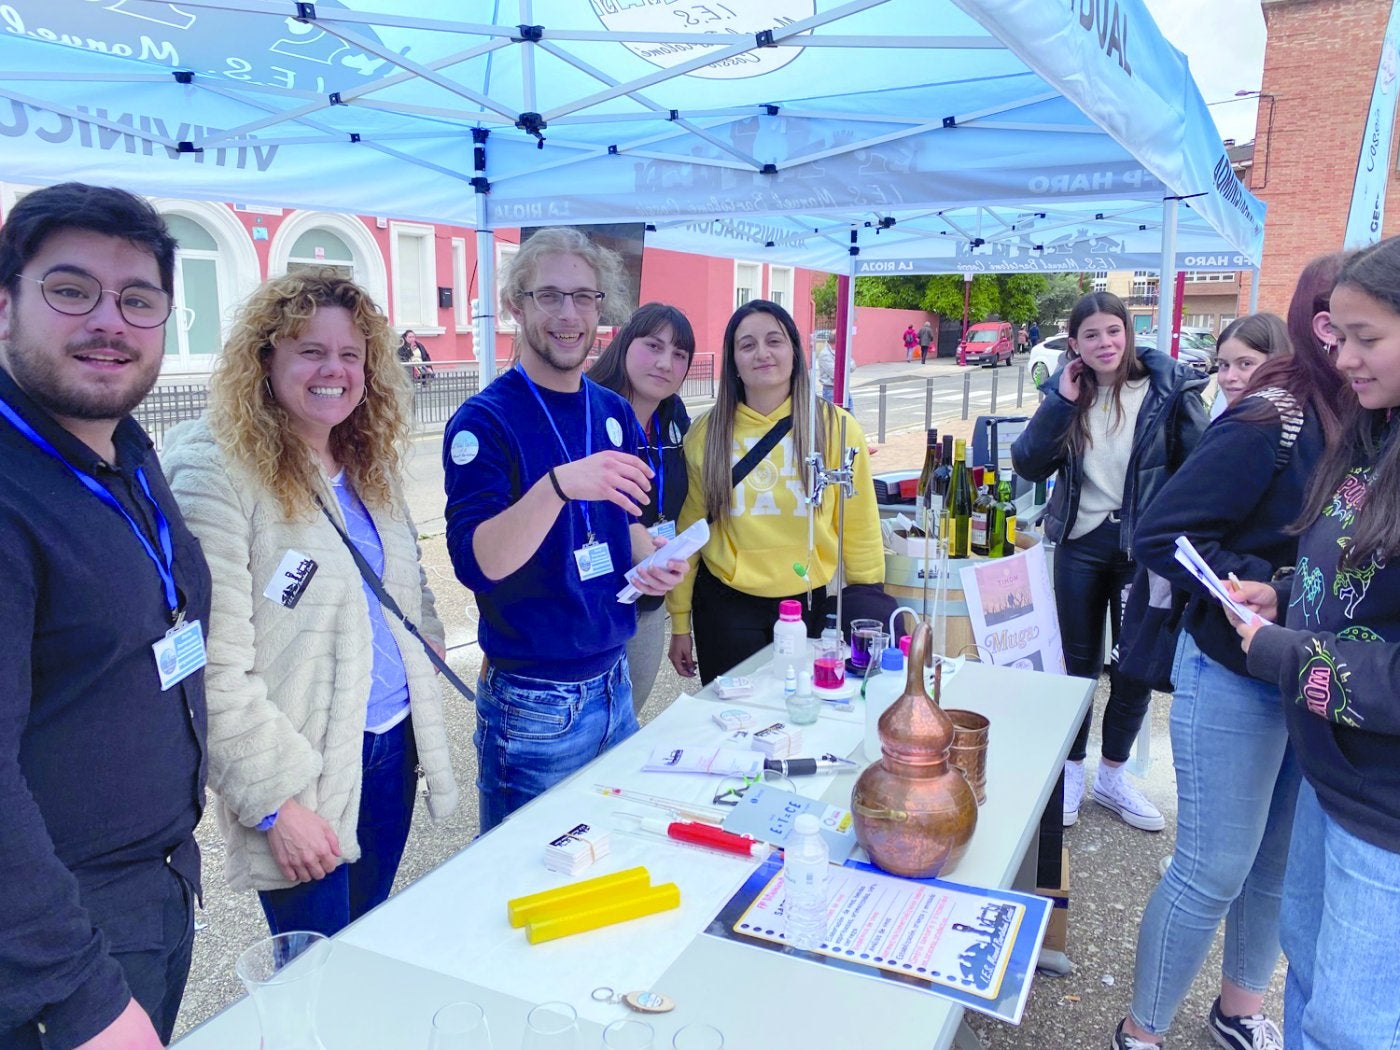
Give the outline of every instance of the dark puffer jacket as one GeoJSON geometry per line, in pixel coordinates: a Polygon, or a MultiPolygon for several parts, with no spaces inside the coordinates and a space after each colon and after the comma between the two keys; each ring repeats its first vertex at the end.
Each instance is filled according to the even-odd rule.
{"type": "MultiPolygon", "coordinates": [[[[1143,349],[1138,353],[1148,372],[1149,387],[1137,419],[1123,498],[1121,544],[1129,553],[1137,518],[1195,446],[1209,421],[1199,392],[1208,382],[1191,368],[1154,349],[1143,349]]],[[[1068,453],[1066,439],[1074,418],[1075,404],[1058,393],[1063,365],[1040,388],[1046,397],[1012,447],[1012,462],[1017,475],[1036,482],[1058,472],[1057,482],[1041,522],[1047,539],[1058,543],[1068,535],[1077,514],[1083,480],[1081,456],[1068,453]]]]}

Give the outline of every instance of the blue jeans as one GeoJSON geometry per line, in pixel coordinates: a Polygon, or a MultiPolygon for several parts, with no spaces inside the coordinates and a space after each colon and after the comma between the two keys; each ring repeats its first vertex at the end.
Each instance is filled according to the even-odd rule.
{"type": "Polygon", "coordinates": [[[477,754],[480,832],[488,832],[516,810],[638,730],[627,661],[623,654],[609,671],[581,682],[559,683],[521,676],[489,667],[479,682],[474,739],[477,754]]]}
{"type": "Polygon", "coordinates": [[[1300,787],[1283,904],[1283,947],[1289,963],[1285,997],[1285,1044],[1291,1050],[1395,1050],[1400,1047],[1400,986],[1397,982],[1397,943],[1400,939],[1400,855],[1358,839],[1324,812],[1312,787],[1306,782],[1300,787]]]}
{"type": "Polygon", "coordinates": [[[389,897],[410,829],[416,785],[417,752],[410,716],[383,734],[364,733],[361,794],[355,834],[360,848],[360,859],[351,864],[341,864],[326,877],[284,889],[258,892],[272,934],[298,930],[319,932],[331,937],[389,897]]]}
{"type": "Polygon", "coordinates": [[[1165,1034],[1206,957],[1222,917],[1226,922],[1222,976],[1245,990],[1261,992],[1267,989],[1279,956],[1279,911],[1300,774],[1288,741],[1280,696],[1275,685],[1237,675],[1202,653],[1190,635],[1182,633],[1173,669],[1174,692],[1170,724],[1179,805],[1176,843],[1172,862],[1147,904],[1139,931],[1131,1012],[1133,1020],[1151,1034],[1165,1034]]]}

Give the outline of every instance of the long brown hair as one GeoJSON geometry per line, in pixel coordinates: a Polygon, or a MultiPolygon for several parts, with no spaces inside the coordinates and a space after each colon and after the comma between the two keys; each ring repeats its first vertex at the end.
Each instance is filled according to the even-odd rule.
{"type": "MultiPolygon", "coordinates": [[[[1374,464],[1373,479],[1363,503],[1356,512],[1351,542],[1341,553],[1339,567],[1359,568],[1375,556],[1391,558],[1400,553],[1400,441],[1393,439],[1397,429],[1389,425],[1392,409],[1366,409],[1353,397],[1341,412],[1341,440],[1330,444],[1313,473],[1299,525],[1304,528],[1315,522],[1331,502],[1345,475],[1361,464],[1374,464]]],[[[1400,328],[1400,237],[1392,237],[1349,257],[1338,275],[1336,287],[1348,286],[1382,303],[1396,314],[1396,325],[1400,328]]]]}
{"type": "MultiPolygon", "coordinates": [[[[704,418],[705,444],[701,478],[707,515],[715,522],[726,520],[732,507],[733,431],[738,404],[745,401],[743,385],[738,376],[735,355],[736,329],[744,319],[754,313],[764,313],[774,317],[786,334],[793,348],[790,388],[792,423],[791,435],[798,471],[804,470],[809,451],[811,384],[799,332],[792,317],[782,306],[768,300],[752,300],[739,307],[731,317],[724,333],[722,363],[715,404],[704,418]]],[[[835,409],[825,400],[817,399],[816,451],[826,455],[827,433],[835,416],[835,409]]]]}
{"type": "MultiPolygon", "coordinates": [[[[1115,414],[1115,427],[1123,423],[1122,388],[1127,381],[1146,377],[1147,370],[1137,353],[1132,322],[1125,305],[1119,297],[1109,292],[1092,292],[1079,299],[1069,317],[1068,336],[1076,341],[1081,326],[1093,315],[1101,313],[1116,317],[1122,321],[1125,334],[1125,351],[1113,376],[1111,389],[1115,414]]],[[[1076,403],[1072,422],[1066,437],[1067,450],[1073,454],[1080,454],[1091,445],[1089,414],[1097,398],[1099,387],[1098,374],[1085,364],[1079,372],[1080,393],[1076,403]]]]}

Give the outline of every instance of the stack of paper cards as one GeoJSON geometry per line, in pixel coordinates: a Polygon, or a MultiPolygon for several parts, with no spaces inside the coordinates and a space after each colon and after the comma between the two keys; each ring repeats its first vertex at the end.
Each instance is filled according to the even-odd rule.
{"type": "Polygon", "coordinates": [[[771,725],[753,734],[751,744],[754,749],[762,752],[768,758],[786,758],[800,753],[802,741],[801,731],[798,727],[779,722],[771,725]]]}
{"type": "Polygon", "coordinates": [[[586,824],[579,824],[550,842],[545,849],[545,866],[552,871],[572,875],[584,870],[610,852],[610,835],[606,830],[593,828],[586,824]]]}

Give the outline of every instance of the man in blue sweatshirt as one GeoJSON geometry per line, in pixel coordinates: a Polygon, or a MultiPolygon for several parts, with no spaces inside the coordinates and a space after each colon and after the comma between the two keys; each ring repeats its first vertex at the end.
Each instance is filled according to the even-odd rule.
{"type": "Polygon", "coordinates": [[[171,1036],[190,963],[200,857],[193,833],[204,805],[206,724],[201,625],[209,622],[209,575],[198,543],[185,527],[145,433],[130,415],[159,374],[173,286],[175,243],[155,209],[127,192],[71,183],[33,191],[12,208],[0,233],[0,490],[0,887],[0,1046],[8,1050],[156,1050],[171,1036]]]}
{"type": "MultiPolygon", "coordinates": [[[[459,581],[474,591],[480,613],[479,640],[485,657],[478,688],[475,733],[482,832],[638,729],[624,647],[636,628],[635,607],[616,600],[628,570],[658,545],[637,520],[651,487],[652,470],[636,455],[634,414],[624,398],[583,378],[605,299],[621,300],[625,294],[621,259],[572,228],[547,228],[524,241],[502,281],[502,306],[517,320],[519,362],[460,408],[444,432],[447,544],[459,581]]],[[[687,564],[674,560],[666,567],[640,571],[633,583],[644,594],[662,595],[682,580],[687,564]]]]}

